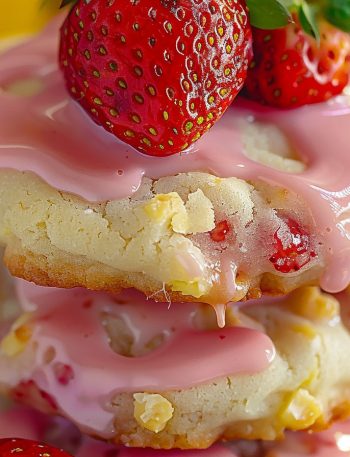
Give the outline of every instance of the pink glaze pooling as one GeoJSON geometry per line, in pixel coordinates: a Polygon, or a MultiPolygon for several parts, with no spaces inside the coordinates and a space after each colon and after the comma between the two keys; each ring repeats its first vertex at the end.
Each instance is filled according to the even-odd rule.
{"type": "Polygon", "coordinates": [[[350,127],[350,105],[343,96],[324,104],[309,106],[289,111],[275,111],[249,103],[236,103],[196,147],[181,155],[168,158],[155,158],[142,155],[118,140],[93,123],[75,102],[68,97],[56,62],[57,36],[57,22],[45,34],[1,56],[0,95],[0,167],[34,171],[55,188],[77,194],[89,200],[98,201],[127,197],[139,188],[143,176],[154,178],[190,171],[207,171],[219,176],[259,180],[287,188],[301,195],[310,206],[320,238],[324,241],[327,258],[327,269],[322,280],[322,285],[328,292],[339,292],[350,282],[350,231],[349,227],[350,179],[348,172],[350,161],[349,131],[350,127]],[[252,122],[252,119],[275,124],[285,132],[300,152],[308,166],[305,172],[298,174],[288,174],[251,161],[243,153],[239,124],[252,122]],[[31,77],[39,78],[44,87],[38,94],[28,97],[18,97],[5,90],[10,84],[31,77]]]}
{"type": "MultiPolygon", "coordinates": [[[[274,358],[275,350],[271,340],[264,334],[252,329],[236,327],[210,331],[195,330],[194,323],[196,304],[181,304],[168,308],[167,304],[149,302],[142,295],[130,290],[117,298],[101,293],[92,292],[82,289],[69,290],[44,288],[21,282],[21,297],[26,296],[26,304],[35,301],[37,309],[32,316],[33,336],[31,341],[37,343],[36,362],[22,378],[34,380],[38,387],[52,397],[65,417],[72,419],[81,429],[108,437],[113,436],[113,412],[110,405],[111,398],[118,392],[162,391],[188,388],[230,375],[260,372],[267,368],[274,358]],[[137,353],[157,335],[162,334],[166,338],[162,345],[146,355],[134,358],[120,355],[112,351],[103,323],[103,313],[120,316],[134,338],[133,350],[137,353]],[[55,372],[57,364],[69,366],[73,374],[66,385],[58,382],[55,372]],[[51,354],[49,363],[45,363],[49,348],[54,348],[54,359],[51,354]]],[[[0,378],[4,380],[9,375],[0,372],[0,378]]]]}
{"type": "Polygon", "coordinates": [[[44,415],[40,413],[24,407],[13,407],[0,412],[0,438],[18,437],[26,439],[37,440],[41,440],[46,430],[47,422],[44,415]]]}

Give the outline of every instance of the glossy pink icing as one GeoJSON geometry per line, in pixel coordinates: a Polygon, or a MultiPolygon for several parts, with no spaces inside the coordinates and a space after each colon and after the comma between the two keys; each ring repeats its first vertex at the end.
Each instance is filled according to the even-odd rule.
{"type": "MultiPolygon", "coordinates": [[[[162,391],[187,388],[212,381],[220,377],[248,373],[257,373],[267,368],[274,358],[275,350],[271,340],[264,334],[252,329],[240,327],[209,331],[200,331],[195,328],[194,321],[197,304],[177,304],[169,309],[168,304],[151,302],[135,291],[126,291],[121,296],[113,297],[107,294],[78,289],[59,289],[45,288],[20,281],[18,287],[25,308],[36,306],[37,310],[33,314],[33,341],[37,342],[36,361],[22,376],[21,381],[33,380],[39,388],[49,394],[65,417],[69,418],[83,430],[107,437],[113,436],[113,411],[106,405],[115,393],[124,392],[162,391]],[[165,335],[165,340],[159,347],[148,354],[136,358],[122,356],[111,349],[102,316],[105,312],[122,318],[134,339],[133,350],[137,353],[158,334],[165,335]],[[54,371],[58,364],[69,366],[73,374],[72,379],[65,385],[58,381],[54,371]],[[55,356],[49,363],[44,363],[49,348],[54,348],[55,356]]],[[[0,381],[7,383],[9,374],[0,372],[0,381]]]]}
{"type": "Polygon", "coordinates": [[[41,440],[47,428],[47,421],[44,415],[40,413],[24,407],[13,407],[0,412],[0,438],[18,437],[26,439],[37,440],[41,440]]]}
{"type": "Polygon", "coordinates": [[[236,103],[196,147],[181,155],[163,159],[143,156],[94,124],[75,102],[68,97],[56,63],[57,35],[57,22],[45,34],[0,57],[0,87],[5,88],[0,93],[0,167],[34,171],[56,188],[77,194],[89,200],[96,201],[126,197],[138,190],[143,176],[154,178],[190,171],[207,171],[222,177],[234,176],[246,179],[260,180],[287,188],[300,194],[310,206],[318,232],[319,239],[324,240],[327,259],[327,269],[322,280],[322,285],[328,292],[339,292],[350,282],[350,235],[348,214],[350,203],[349,151],[350,107],[345,98],[340,97],[325,104],[310,106],[290,111],[274,111],[249,103],[236,103]],[[241,128],[237,125],[252,122],[252,119],[275,124],[285,132],[300,152],[308,166],[305,172],[298,174],[288,174],[254,162],[244,156],[241,141],[241,128]],[[22,80],[29,77],[39,78],[43,85],[42,91],[30,97],[17,97],[5,90],[13,82],[22,80]]]}

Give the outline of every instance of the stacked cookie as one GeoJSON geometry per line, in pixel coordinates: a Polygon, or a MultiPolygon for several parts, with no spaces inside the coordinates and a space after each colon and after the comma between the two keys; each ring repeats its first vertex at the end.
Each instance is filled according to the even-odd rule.
{"type": "Polygon", "coordinates": [[[194,455],[232,457],[306,455],[335,455],[349,451],[346,423],[330,431],[310,436],[305,431],[320,432],[350,414],[350,366],[348,225],[349,185],[346,169],[349,147],[350,101],[347,87],[350,75],[350,38],[330,16],[320,19],[320,45],[301,19],[305,6],[293,5],[290,12],[279,3],[276,30],[262,31],[264,24],[257,24],[254,2],[209,1],[172,2],[105,0],[80,0],[39,34],[0,54],[0,241],[4,248],[4,261],[14,280],[4,280],[0,353],[0,389],[4,395],[42,411],[43,416],[21,411],[16,422],[32,417],[44,423],[43,433],[27,435],[32,439],[47,440],[79,456],[92,455],[194,455]],[[51,428],[65,431],[74,426],[58,424],[47,416],[64,417],[85,435],[111,443],[103,445],[84,437],[82,446],[50,438],[51,428]],[[288,96],[281,77],[286,65],[294,80],[288,96]],[[259,101],[233,100],[243,87],[244,94],[259,101]],[[266,94],[279,81],[273,104],[266,94]],[[261,73],[270,84],[264,90],[261,73]]]}
{"type": "MultiPolygon", "coordinates": [[[[0,452],[3,452],[4,447],[8,442],[1,447],[2,439],[11,436],[21,436],[27,440],[49,443],[53,446],[63,447],[76,457],[102,457],[106,455],[122,457],[264,457],[303,457],[307,456],[318,457],[341,457],[349,453],[349,425],[344,423],[333,426],[330,430],[316,434],[310,434],[303,432],[288,433],[285,440],[277,443],[245,441],[239,441],[225,445],[216,445],[209,449],[194,451],[184,451],[174,450],[170,451],[128,448],[120,448],[98,441],[86,436],[80,436],[79,431],[67,421],[43,415],[35,411],[20,407],[16,407],[0,414],[0,452]]],[[[17,439],[16,444],[25,444],[29,442],[17,439]]],[[[60,454],[60,457],[66,457],[66,454],[60,454]]]]}

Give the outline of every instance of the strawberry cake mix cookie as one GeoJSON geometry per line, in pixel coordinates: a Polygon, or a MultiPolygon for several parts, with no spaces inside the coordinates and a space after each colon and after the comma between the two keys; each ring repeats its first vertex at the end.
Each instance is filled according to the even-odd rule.
{"type": "Polygon", "coordinates": [[[18,290],[23,311],[0,343],[0,384],[2,391],[49,414],[61,415],[69,419],[84,432],[102,439],[133,447],[200,449],[207,447],[217,440],[238,438],[274,440],[283,436],[284,430],[319,430],[349,413],[350,397],[350,336],[346,311],[348,299],[344,294],[342,308],[336,299],[321,293],[315,288],[301,289],[283,300],[271,299],[228,308],[226,329],[218,329],[214,312],[209,305],[175,304],[169,309],[166,303],[151,303],[138,293],[130,291],[118,296],[78,289],[69,290],[45,288],[20,282],[18,290]]]}
{"type": "Polygon", "coordinates": [[[80,435],[68,422],[53,420],[29,409],[13,406],[0,413],[0,457],[13,457],[13,450],[21,450],[21,457],[42,457],[42,449],[38,447],[43,444],[49,457],[69,457],[73,455],[77,457],[345,457],[350,450],[350,424],[346,422],[338,424],[326,432],[312,434],[300,432],[296,433],[288,433],[285,441],[269,444],[261,442],[250,442],[240,441],[234,444],[218,445],[206,450],[184,451],[176,451],[118,448],[80,435]],[[25,428],[19,429],[17,424],[22,424],[25,428]]]}
{"type": "Polygon", "coordinates": [[[139,449],[131,449],[109,445],[80,434],[75,427],[67,421],[46,416],[33,410],[15,405],[10,405],[0,412],[0,457],[12,457],[20,452],[21,457],[141,457],[252,457],[245,450],[240,451],[219,445],[214,446],[208,450],[182,451],[175,450],[171,451],[139,449]],[[43,448],[39,449],[41,445],[45,446],[45,452],[43,456],[43,448]]]}
{"type": "Polygon", "coordinates": [[[328,292],[341,292],[350,282],[348,227],[349,180],[345,171],[349,149],[350,106],[345,87],[349,79],[350,39],[333,0],[319,10],[320,27],[312,21],[307,4],[291,6],[291,13],[277,2],[269,2],[270,14],[249,0],[250,16],[243,1],[123,1],[81,0],[74,3],[62,26],[62,17],[42,35],[0,56],[0,240],[6,248],[5,261],[13,274],[42,285],[61,287],[81,286],[115,292],[131,286],[158,300],[197,301],[218,305],[247,298],[257,298],[263,293],[284,293],[303,285],[320,284],[328,292]],[[234,100],[246,81],[244,92],[261,103],[234,100]],[[283,110],[262,106],[261,102],[289,108],[313,102],[323,102],[296,109],[283,110]],[[255,27],[272,29],[293,21],[290,25],[267,32],[255,27]]]}

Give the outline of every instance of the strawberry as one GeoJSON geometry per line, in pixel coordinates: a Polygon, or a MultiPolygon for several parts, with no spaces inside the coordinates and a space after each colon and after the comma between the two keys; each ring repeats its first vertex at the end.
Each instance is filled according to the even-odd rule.
{"type": "Polygon", "coordinates": [[[288,273],[298,271],[310,261],[315,256],[315,252],[310,249],[310,238],[308,233],[294,220],[290,218],[286,218],[284,227],[280,227],[274,234],[274,253],[269,259],[276,270],[282,273],[288,273]]]}
{"type": "Polygon", "coordinates": [[[251,51],[251,29],[244,0],[77,0],[61,28],[60,63],[69,92],[96,122],[122,140],[146,154],[157,156],[165,156],[185,150],[205,133],[222,115],[241,89],[245,79],[251,51]]]}
{"type": "Polygon", "coordinates": [[[55,376],[58,382],[63,385],[68,385],[74,378],[75,377],[74,372],[71,366],[58,362],[56,362],[53,368],[55,376]]]}
{"type": "Polygon", "coordinates": [[[321,18],[319,24],[319,42],[302,28],[299,18],[295,17],[295,22],[285,27],[274,30],[264,30],[253,28],[253,46],[254,58],[249,69],[244,91],[247,96],[262,103],[282,108],[292,108],[325,101],[332,97],[341,93],[350,80],[350,35],[321,18]]]}
{"type": "Polygon", "coordinates": [[[22,439],[14,438],[6,438],[4,439],[0,439],[0,457],[12,457],[15,455],[21,457],[72,457],[64,451],[59,449],[54,448],[46,444],[34,441],[22,439]]]}
{"type": "Polygon", "coordinates": [[[222,221],[216,224],[215,228],[210,232],[210,236],[213,241],[216,242],[220,242],[225,241],[226,237],[230,230],[230,226],[228,222],[225,220],[222,221]]]}

